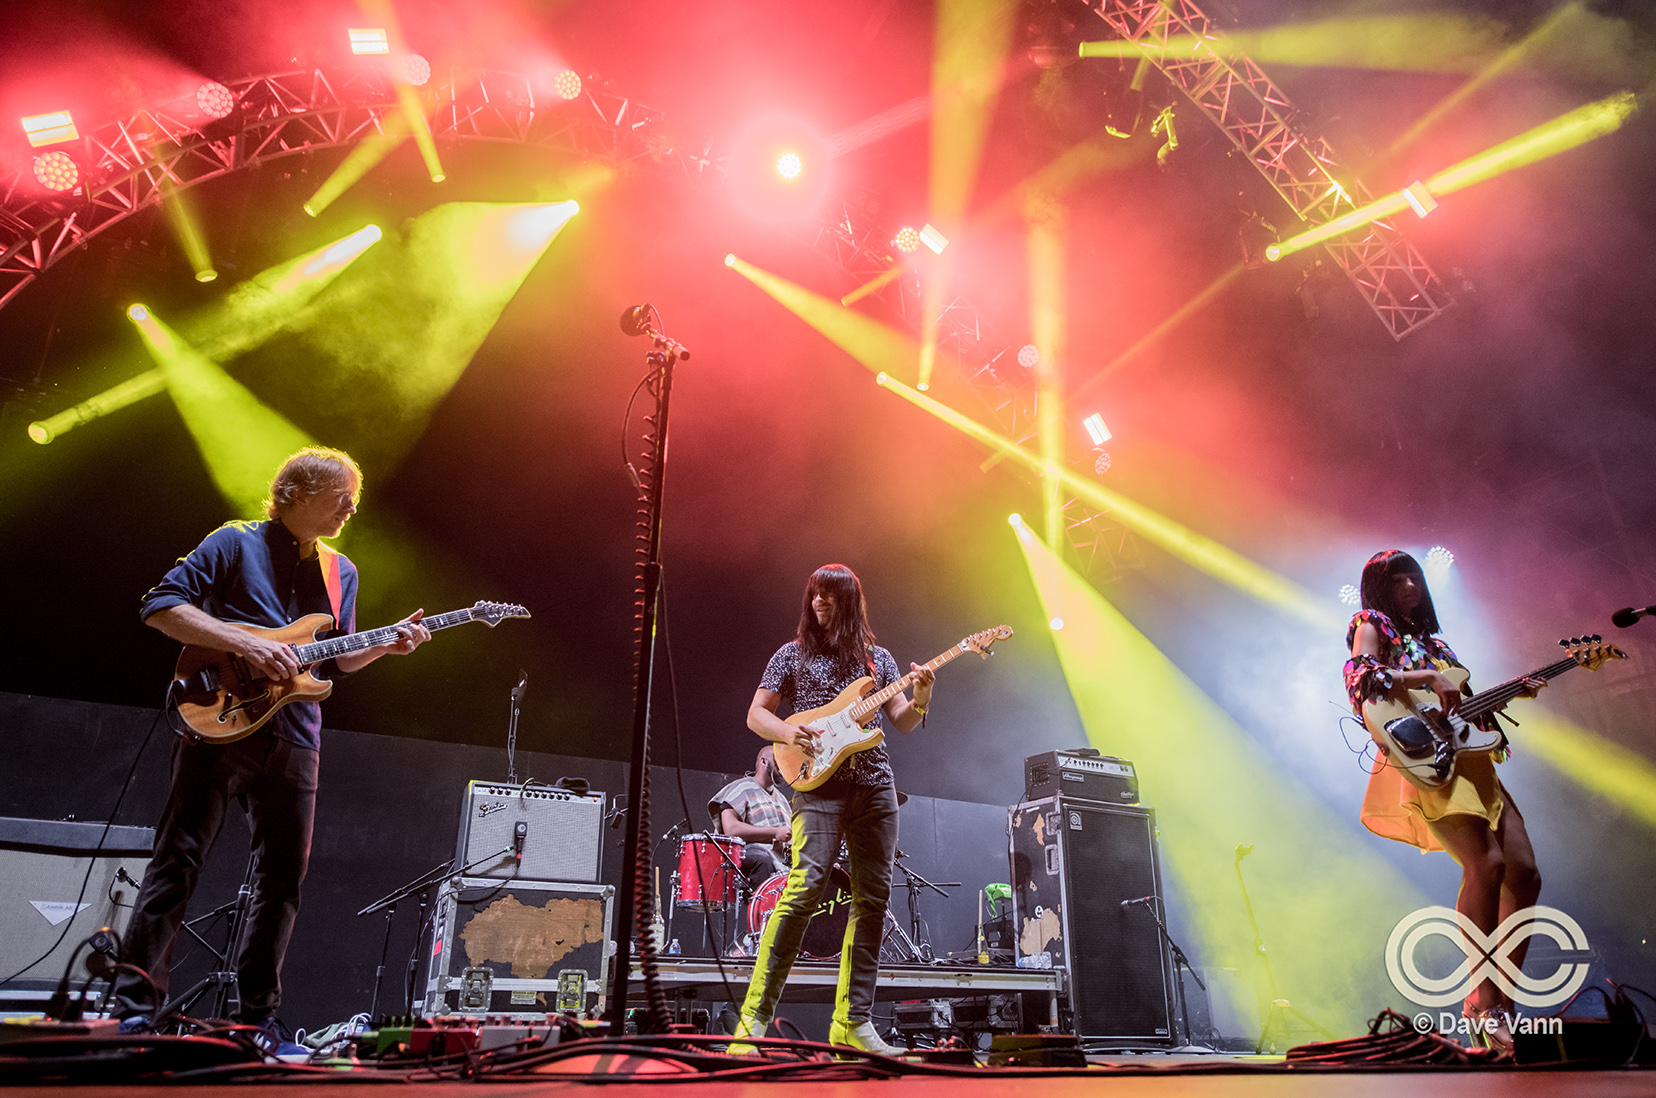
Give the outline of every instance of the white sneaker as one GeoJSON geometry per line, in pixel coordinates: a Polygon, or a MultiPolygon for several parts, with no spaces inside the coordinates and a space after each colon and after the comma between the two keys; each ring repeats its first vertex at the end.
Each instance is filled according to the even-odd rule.
{"type": "Polygon", "coordinates": [[[888,1044],[878,1034],[871,1021],[843,1022],[836,1019],[830,1023],[830,1043],[858,1049],[866,1052],[888,1056],[902,1056],[904,1051],[888,1044]]]}
{"type": "Polygon", "coordinates": [[[770,1023],[768,1019],[761,1020],[753,1016],[744,1014],[740,1018],[733,1036],[735,1040],[725,1048],[728,1055],[737,1056],[752,1056],[761,1055],[761,1051],[757,1046],[741,1038],[763,1037],[768,1030],[770,1023]]]}

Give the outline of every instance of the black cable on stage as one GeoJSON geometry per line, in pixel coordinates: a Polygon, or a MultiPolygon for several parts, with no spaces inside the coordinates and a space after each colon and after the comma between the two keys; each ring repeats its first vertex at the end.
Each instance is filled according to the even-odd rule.
{"type": "Polygon", "coordinates": [[[164,709],[158,710],[132,762],[114,805],[109,813],[97,844],[88,857],[89,863],[74,905],[75,911],[65,922],[59,936],[41,956],[0,981],[0,986],[5,986],[47,959],[63,942],[79,913],[90,879],[110,830],[133,780],[139,763],[164,713],[164,709]]]}

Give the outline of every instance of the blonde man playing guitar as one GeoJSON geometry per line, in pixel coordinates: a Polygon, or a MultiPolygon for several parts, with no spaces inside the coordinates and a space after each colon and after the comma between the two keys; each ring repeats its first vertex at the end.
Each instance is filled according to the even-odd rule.
{"type": "MultiPolygon", "coordinates": [[[[255,856],[252,900],[238,958],[239,1021],[266,1028],[271,1046],[287,1053],[308,1051],[286,1043],[274,1018],[281,1001],[280,971],[295,919],[310,847],[317,782],[321,719],[316,701],[297,701],[283,706],[253,733],[228,743],[174,742],[172,789],[156,831],[154,852],[129,923],[123,960],[147,971],[154,985],[124,971],[117,983],[114,1010],[126,1032],[145,1030],[163,1005],[172,951],[203,862],[235,798],[244,798],[255,856]]],[[[337,536],[356,509],[361,483],[360,468],[342,451],[311,447],[290,457],[273,478],[265,522],[231,522],[215,531],[172,569],[144,598],[140,620],[180,643],[231,653],[264,678],[281,683],[301,671],[292,647],[231,624],[276,628],[307,614],[325,613],[346,633],[353,629],[357,574],[351,562],[318,540],[337,536]]],[[[396,627],[395,641],[327,660],[311,669],[324,677],[355,671],[386,654],[408,654],[430,637],[417,610],[396,627]]]]}
{"type": "MultiPolygon", "coordinates": [[[[851,753],[830,778],[794,794],[791,825],[793,857],[788,883],[764,930],[737,1029],[737,1037],[764,1036],[811,917],[824,896],[842,839],[846,840],[853,897],[841,955],[841,968],[830,1036],[831,1042],[887,1055],[897,1052],[880,1038],[870,1021],[896,845],[898,809],[892,770],[882,745],[851,753]]],[[[796,727],[776,714],[785,701],[793,714],[824,706],[861,677],[871,677],[876,691],[902,678],[891,653],[875,645],[860,581],[845,565],[828,564],[814,572],[807,584],[797,637],[777,651],[768,664],[747,716],[750,729],[766,740],[808,750],[820,729],[809,723],[796,727]]],[[[933,671],[913,664],[914,700],[897,691],[868,722],[877,725],[881,713],[905,734],[923,722],[935,683],[933,671]]],[[[754,1046],[739,1041],[729,1047],[733,1054],[751,1053],[754,1046]]]]}

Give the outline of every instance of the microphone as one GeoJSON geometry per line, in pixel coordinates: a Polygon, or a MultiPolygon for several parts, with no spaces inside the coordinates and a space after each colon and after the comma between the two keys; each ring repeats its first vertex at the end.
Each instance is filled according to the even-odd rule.
{"type": "Polygon", "coordinates": [[[140,887],[140,883],[131,876],[124,867],[117,867],[116,876],[117,881],[128,884],[136,888],[140,887]]]}
{"type": "Polygon", "coordinates": [[[511,696],[514,703],[520,702],[526,692],[528,678],[527,672],[520,669],[520,679],[516,686],[511,690],[511,696]]]}
{"type": "Polygon", "coordinates": [[[520,864],[523,858],[528,830],[528,822],[519,820],[514,826],[512,847],[514,859],[520,864]]]}
{"type": "Polygon", "coordinates": [[[1626,608],[1616,611],[1611,618],[1612,624],[1620,628],[1627,628],[1633,625],[1639,618],[1649,615],[1656,614],[1656,605],[1639,608],[1626,608]]]}
{"type": "Polygon", "coordinates": [[[1134,905],[1149,904],[1156,900],[1155,895],[1150,895],[1143,897],[1122,901],[1119,906],[1124,909],[1134,905]]]}
{"type": "Polygon", "coordinates": [[[645,333],[649,325],[649,317],[654,308],[648,303],[626,308],[622,311],[619,322],[621,330],[628,336],[637,336],[645,333]]]}

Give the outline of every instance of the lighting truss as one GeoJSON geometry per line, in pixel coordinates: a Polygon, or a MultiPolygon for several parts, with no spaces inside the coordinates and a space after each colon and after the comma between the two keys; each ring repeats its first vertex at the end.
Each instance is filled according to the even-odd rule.
{"type": "MultiPolygon", "coordinates": [[[[399,108],[395,85],[371,69],[308,69],[226,82],[237,108],[228,118],[212,121],[187,120],[162,108],[146,108],[57,147],[75,157],[82,181],[71,191],[42,193],[27,166],[0,177],[0,309],[60,259],[133,214],[162,202],[166,196],[232,172],[313,150],[353,145],[370,132],[384,132],[387,113],[399,108]]],[[[453,70],[421,91],[429,125],[435,139],[498,141],[543,146],[616,166],[631,164],[668,174],[693,187],[716,190],[725,176],[725,162],[708,141],[692,146],[675,140],[664,127],[664,113],[609,91],[599,79],[586,80],[578,102],[536,93],[528,76],[487,70],[453,70]]]]}
{"type": "MultiPolygon", "coordinates": [[[[1311,226],[1322,225],[1371,201],[1366,188],[1342,169],[1325,140],[1306,134],[1295,122],[1298,111],[1253,60],[1222,48],[1222,34],[1192,0],[1089,0],[1089,6],[1120,38],[1145,47],[1144,55],[1231,140],[1301,219],[1311,226]],[[1196,43],[1174,51],[1167,48],[1172,39],[1196,43]]],[[[1423,257],[1390,221],[1379,219],[1324,244],[1395,339],[1400,340],[1441,314],[1454,302],[1423,257]]]]}

